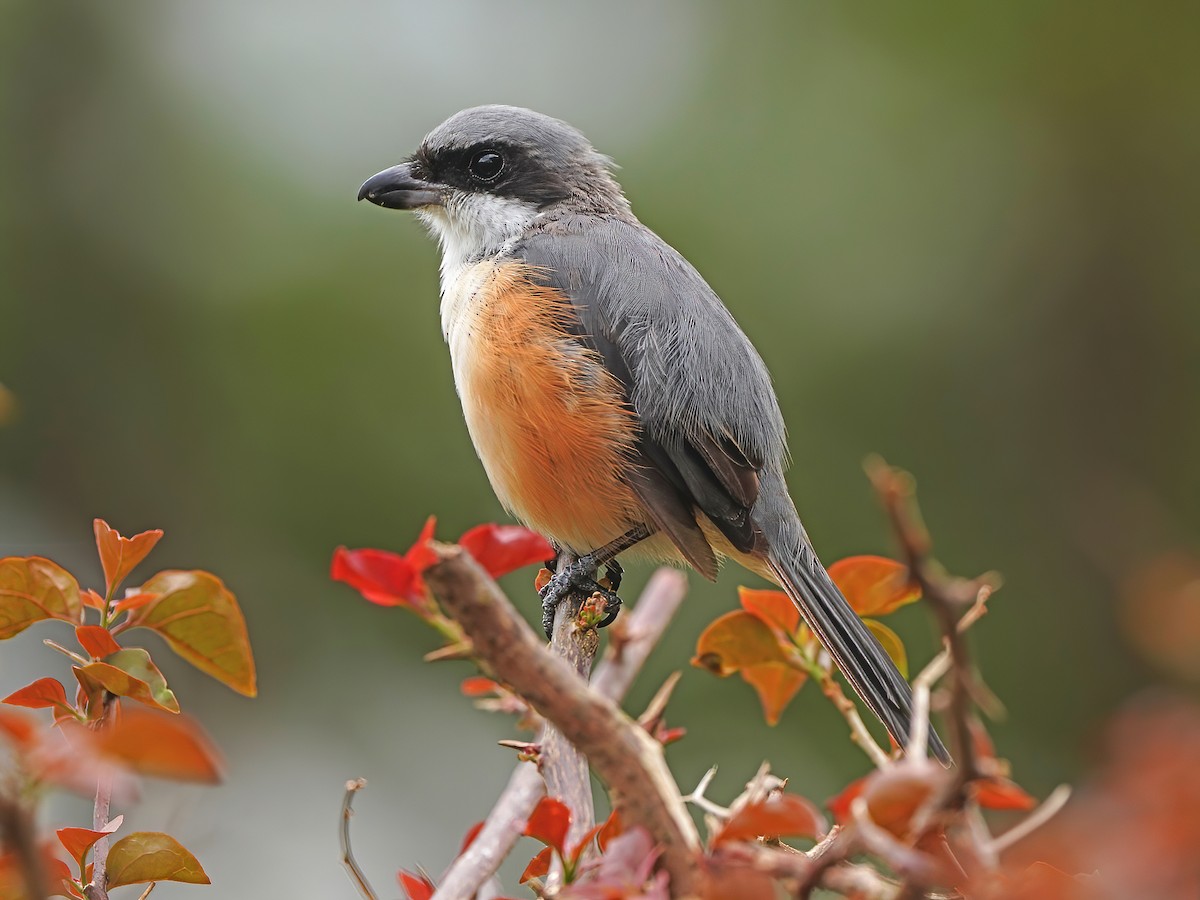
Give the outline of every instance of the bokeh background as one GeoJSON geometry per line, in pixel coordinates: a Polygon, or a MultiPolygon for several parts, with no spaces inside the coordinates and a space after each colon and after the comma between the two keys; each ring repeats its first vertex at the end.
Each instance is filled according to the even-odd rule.
{"type": "MultiPolygon", "coordinates": [[[[510,724],[474,711],[457,690],[466,665],[420,663],[436,640],[403,612],[373,608],[326,576],[335,545],[405,548],[431,512],[449,539],[477,522],[503,520],[463,428],[438,327],[436,249],[410,217],[353,202],[360,181],[401,158],[447,114],[484,101],[527,105],[572,121],[617,161],[637,214],[697,263],[770,364],[792,436],[791,487],[824,558],[893,549],[860,465],[872,451],[914,472],[939,556],[953,572],[1002,571],[1007,583],[973,637],[989,683],[1010,709],[994,736],[1025,786],[1039,794],[1086,771],[1099,727],[1112,710],[1150,683],[1193,694],[1200,671],[1200,332],[1197,5],[1065,3],[878,5],[714,2],[539,4],[256,1],[80,3],[7,0],[0,20],[0,555],[41,553],[98,580],[89,522],[100,515],[124,532],[166,528],[151,565],[211,568],[240,595],[260,665],[260,698],[246,701],[161,655],[181,702],[205,721],[229,758],[230,781],[215,791],[153,784],[129,821],[173,830],[204,861],[221,897],[355,897],[339,866],[335,824],[344,779],[368,777],[355,822],[357,855],[386,895],[398,865],[441,871],[466,828],[485,814],[513,763],[495,744],[510,724]]],[[[713,797],[728,799],[764,758],[818,800],[866,769],[835,714],[811,688],[769,729],[748,686],[686,666],[703,624],[735,604],[736,571],[714,586],[699,581],[630,705],[638,707],[671,669],[686,669],[669,718],[690,732],[667,756],[685,787],[719,762],[713,797]]],[[[37,641],[57,631],[47,623],[0,647],[0,693],[64,665],[37,641]]],[[[895,617],[918,662],[934,651],[929,621],[917,607],[895,617]]],[[[535,617],[526,572],[506,583],[535,617]]],[[[163,886],[155,897],[199,896],[203,889],[163,886]]],[[[626,596],[634,596],[649,569],[634,570],[626,596]]]]}

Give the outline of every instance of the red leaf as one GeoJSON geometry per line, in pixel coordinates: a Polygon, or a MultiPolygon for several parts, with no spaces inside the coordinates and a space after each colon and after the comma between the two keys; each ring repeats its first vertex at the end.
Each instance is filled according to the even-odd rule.
{"type": "Polygon", "coordinates": [[[95,830],[79,827],[66,827],[58,829],[56,833],[61,843],[71,857],[78,862],[81,872],[84,868],[86,855],[92,846],[102,838],[114,833],[120,826],[123,821],[123,816],[117,816],[106,824],[102,830],[95,830]]]}
{"type": "Polygon", "coordinates": [[[500,691],[500,686],[492,679],[481,676],[472,676],[463,680],[460,686],[461,693],[465,696],[472,697],[484,696],[490,694],[496,693],[500,691]]]}
{"type": "Polygon", "coordinates": [[[474,824],[465,834],[460,850],[460,855],[468,849],[474,841],[485,824],[484,820],[474,824]]]}
{"type": "Polygon", "coordinates": [[[459,545],[468,551],[493,578],[497,578],[523,567],[550,559],[555,555],[553,548],[544,537],[522,526],[485,524],[469,529],[459,540],[459,545]]]}
{"type": "Polygon", "coordinates": [[[785,635],[792,636],[798,631],[802,619],[795,604],[785,593],[775,590],[760,590],[738,587],[738,593],[743,609],[761,619],[767,624],[780,629],[785,635]]]}
{"type": "Polygon", "coordinates": [[[557,851],[561,857],[565,857],[565,839],[571,823],[571,814],[569,808],[559,800],[544,796],[527,821],[523,834],[536,839],[557,851]]]}
{"type": "Polygon", "coordinates": [[[81,646],[93,659],[100,659],[122,649],[107,629],[94,625],[76,626],[76,636],[81,646]]]}
{"type": "Polygon", "coordinates": [[[623,831],[623,825],[618,811],[614,809],[597,834],[596,837],[598,847],[602,853],[605,851],[610,841],[620,835],[623,831]]]}
{"type": "Polygon", "coordinates": [[[883,616],[920,598],[920,589],[912,584],[906,567],[897,561],[877,556],[862,555],[839,560],[829,567],[828,572],[851,606],[861,616],[883,616]]]}
{"type": "Polygon", "coordinates": [[[64,688],[60,682],[50,676],[39,679],[4,698],[2,702],[9,705],[30,708],[62,708],[73,712],[72,708],[68,702],[64,688]]]}
{"type": "Polygon", "coordinates": [[[1006,778],[994,777],[972,783],[972,792],[975,800],[981,807],[998,810],[1031,810],[1036,804],[1036,800],[1014,782],[1006,778]]]}
{"type": "Polygon", "coordinates": [[[421,575],[425,568],[436,562],[436,557],[428,545],[433,536],[436,519],[430,516],[414,545],[403,555],[371,548],[352,550],[342,547],[336,548],[331,567],[331,578],[351,585],[369,601],[384,606],[401,606],[415,609],[426,604],[428,592],[421,575]]]}
{"type": "Polygon", "coordinates": [[[534,878],[539,878],[545,876],[550,870],[552,858],[552,848],[547,846],[534,857],[527,866],[520,877],[519,883],[523,884],[534,878]]]}
{"type": "Polygon", "coordinates": [[[832,813],[837,824],[844,825],[852,820],[851,805],[854,799],[861,795],[870,776],[870,775],[859,778],[852,782],[835,797],[826,802],[826,806],[832,813]]]}
{"type": "Polygon", "coordinates": [[[117,587],[125,578],[145,557],[153,548],[163,535],[163,531],[158,529],[143,532],[131,538],[123,537],[103,520],[98,518],[93,521],[96,542],[105,576],[108,595],[111,596],[117,587]]]}
{"type": "Polygon", "coordinates": [[[814,805],[804,798],[793,794],[773,793],[764,800],[744,806],[729,819],[713,840],[714,847],[726,843],[755,839],[760,836],[774,837],[788,835],[816,838],[825,833],[826,827],[824,819],[814,805]]]}
{"type": "Polygon", "coordinates": [[[411,873],[401,868],[397,875],[399,883],[409,900],[429,900],[433,895],[435,887],[429,879],[421,875],[411,873]]]}

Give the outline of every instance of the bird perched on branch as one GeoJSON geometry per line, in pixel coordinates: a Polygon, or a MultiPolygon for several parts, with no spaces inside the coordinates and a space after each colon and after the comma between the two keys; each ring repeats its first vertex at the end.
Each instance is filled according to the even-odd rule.
{"type": "MultiPolygon", "coordinates": [[[[366,180],[357,196],[383,207],[414,211],[441,243],[441,320],[468,429],[495,492],[512,514],[571,554],[542,594],[548,622],[559,599],[579,589],[591,594],[600,565],[619,579],[618,553],[631,549],[665,560],[686,563],[713,580],[721,558],[730,558],[782,587],[851,685],[902,746],[907,742],[911,716],[911,690],[887,654],[840,594],[813,550],[783,479],[787,455],[784,422],[764,362],[716,294],[688,261],[635,217],[605,158],[578,130],[556,119],[520,107],[484,106],[460,111],[432,131],[407,160],[366,180]]],[[[934,735],[930,747],[943,759],[946,752],[934,735]]]]}

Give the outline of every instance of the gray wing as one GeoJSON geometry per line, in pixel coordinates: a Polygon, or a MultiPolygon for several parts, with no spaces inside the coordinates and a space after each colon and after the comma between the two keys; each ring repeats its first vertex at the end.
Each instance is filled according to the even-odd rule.
{"type": "Polygon", "coordinates": [[[763,477],[781,481],[786,452],[784,423],[764,363],[723,304],[701,276],[679,253],[638,223],[618,219],[585,219],[555,223],[552,229],[530,237],[514,250],[545,282],[570,298],[577,312],[579,338],[601,354],[610,370],[621,380],[641,424],[638,464],[630,482],[659,524],[704,575],[715,576],[715,559],[696,522],[694,509],[703,511],[739,551],[762,552],[762,535],[752,516],[763,477]]]}

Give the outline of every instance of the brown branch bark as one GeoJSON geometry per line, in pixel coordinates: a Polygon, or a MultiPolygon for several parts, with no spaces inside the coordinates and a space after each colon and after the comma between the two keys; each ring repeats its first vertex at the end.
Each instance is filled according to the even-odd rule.
{"type": "Polygon", "coordinates": [[[671,891],[674,896],[694,895],[699,881],[695,855],[700,841],[662,756],[661,747],[609,699],[590,689],[564,661],[554,656],[543,645],[491,578],[461,548],[433,545],[441,560],[425,572],[426,580],[451,616],[456,619],[470,638],[476,652],[501,679],[508,683],[585,755],[598,775],[606,782],[627,824],[644,826],[662,849],[662,864],[671,877],[671,891]]]}
{"type": "MultiPolygon", "coordinates": [[[[517,767],[472,845],[453,862],[438,886],[434,900],[470,900],[497,870],[520,836],[525,822],[538,802],[546,793],[545,781],[536,767],[522,762],[517,767]]],[[[611,627],[609,648],[591,680],[593,689],[617,703],[622,700],[682,602],[687,586],[686,577],[676,569],[662,568],[653,575],[632,611],[626,613],[611,627]]]]}

